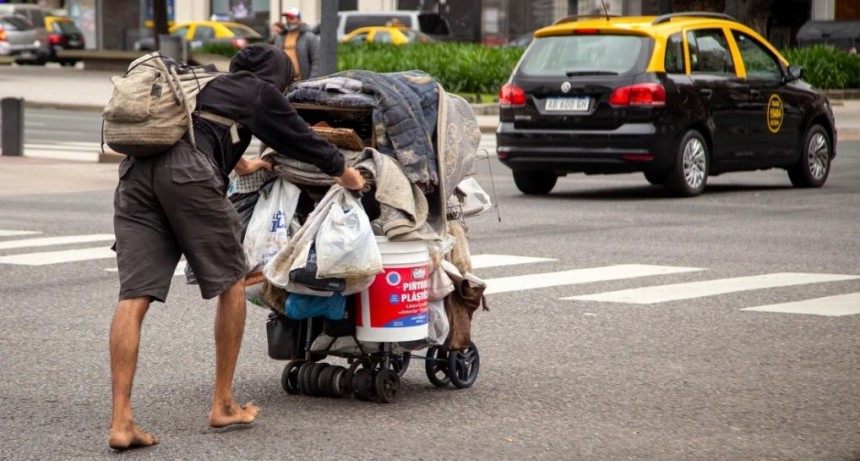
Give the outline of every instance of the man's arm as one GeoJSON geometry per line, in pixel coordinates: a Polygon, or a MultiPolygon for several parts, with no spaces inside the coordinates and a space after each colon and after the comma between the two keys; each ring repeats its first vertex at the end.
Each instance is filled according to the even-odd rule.
{"type": "Polygon", "coordinates": [[[237,164],[234,169],[238,175],[246,175],[255,172],[262,168],[268,171],[272,171],[272,165],[268,162],[264,160],[259,159],[249,160],[242,157],[237,164]]]}
{"type": "Polygon", "coordinates": [[[308,46],[308,55],[311,66],[309,78],[315,78],[321,76],[321,68],[319,52],[321,39],[315,34],[311,32],[305,34],[309,41],[308,46]]]}

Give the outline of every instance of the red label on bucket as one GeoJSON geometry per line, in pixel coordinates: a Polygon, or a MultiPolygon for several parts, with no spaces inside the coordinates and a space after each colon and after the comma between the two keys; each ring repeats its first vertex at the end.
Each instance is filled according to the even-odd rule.
{"type": "MultiPolygon", "coordinates": [[[[370,316],[369,326],[387,328],[420,326],[428,324],[429,265],[425,265],[401,268],[385,268],[384,273],[377,275],[374,281],[368,289],[370,316]]],[[[367,319],[357,319],[358,325],[364,325],[367,319]]]]}

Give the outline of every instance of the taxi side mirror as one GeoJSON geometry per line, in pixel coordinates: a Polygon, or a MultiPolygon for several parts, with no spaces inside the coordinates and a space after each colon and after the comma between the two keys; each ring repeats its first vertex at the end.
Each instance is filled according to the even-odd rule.
{"type": "Polygon", "coordinates": [[[787,81],[793,81],[801,79],[804,73],[804,67],[799,65],[791,65],[788,69],[787,81]]]}

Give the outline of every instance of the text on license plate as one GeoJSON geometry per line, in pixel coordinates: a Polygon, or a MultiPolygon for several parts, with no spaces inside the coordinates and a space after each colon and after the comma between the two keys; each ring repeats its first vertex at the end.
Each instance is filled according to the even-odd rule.
{"type": "Polygon", "coordinates": [[[589,104],[589,98],[585,97],[573,97],[571,98],[554,98],[546,100],[545,111],[587,111],[589,104]]]}

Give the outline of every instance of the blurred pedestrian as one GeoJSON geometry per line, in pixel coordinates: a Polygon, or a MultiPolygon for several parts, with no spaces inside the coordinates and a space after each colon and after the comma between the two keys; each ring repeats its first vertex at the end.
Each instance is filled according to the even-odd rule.
{"type": "Polygon", "coordinates": [[[274,45],[284,51],[290,59],[296,72],[296,81],[319,77],[321,72],[319,55],[320,39],[301,19],[301,12],[296,8],[290,8],[281,15],[285,21],[281,32],[275,38],[274,45]]]}

